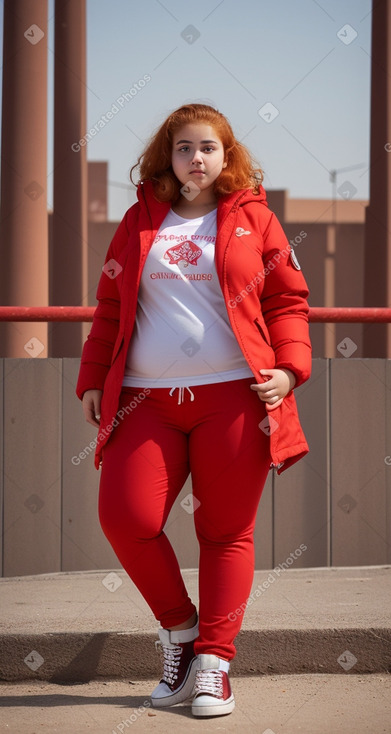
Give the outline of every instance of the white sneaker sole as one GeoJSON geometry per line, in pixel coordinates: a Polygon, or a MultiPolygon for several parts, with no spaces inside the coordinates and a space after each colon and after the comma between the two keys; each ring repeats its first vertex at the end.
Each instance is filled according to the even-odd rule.
{"type": "Polygon", "coordinates": [[[196,699],[193,701],[192,710],[192,714],[195,716],[206,717],[223,715],[231,713],[235,707],[235,702],[233,693],[230,698],[223,704],[216,703],[212,703],[209,705],[203,704],[197,706],[196,699]]]}
{"type": "Polygon", "coordinates": [[[185,701],[192,697],[192,694],[194,686],[197,667],[198,660],[195,657],[188,669],[188,673],[181,688],[177,690],[173,693],[167,696],[161,697],[153,697],[153,693],[151,697],[152,706],[156,708],[161,707],[168,707],[185,701]]]}

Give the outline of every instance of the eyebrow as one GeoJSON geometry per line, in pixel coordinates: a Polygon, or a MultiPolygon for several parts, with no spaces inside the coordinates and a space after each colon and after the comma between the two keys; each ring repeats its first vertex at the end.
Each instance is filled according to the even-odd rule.
{"type": "MultiPolygon", "coordinates": [[[[186,140],[180,140],[178,141],[177,141],[176,145],[186,143],[191,143],[194,141],[186,140]]],[[[203,140],[202,139],[201,144],[212,143],[216,143],[217,145],[217,141],[211,140],[203,140]]]]}

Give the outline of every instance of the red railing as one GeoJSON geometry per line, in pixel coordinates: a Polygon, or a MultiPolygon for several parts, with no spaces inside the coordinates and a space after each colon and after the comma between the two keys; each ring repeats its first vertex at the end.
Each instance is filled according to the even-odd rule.
{"type": "MultiPolygon", "coordinates": [[[[32,307],[10,306],[0,306],[0,321],[49,322],[91,322],[96,307],[64,306],[48,306],[32,307]]],[[[347,323],[351,322],[364,323],[391,323],[391,308],[358,308],[336,307],[332,308],[322,307],[311,307],[309,311],[309,321],[313,323],[335,323],[340,322],[347,323]]]]}

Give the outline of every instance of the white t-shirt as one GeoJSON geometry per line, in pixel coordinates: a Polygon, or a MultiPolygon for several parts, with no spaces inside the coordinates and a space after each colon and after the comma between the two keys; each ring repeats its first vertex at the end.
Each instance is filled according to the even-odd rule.
{"type": "Polygon", "coordinates": [[[128,352],[123,382],[123,386],[148,387],[181,387],[240,379],[253,376],[231,328],[214,261],[216,233],[216,209],[201,217],[194,219],[186,219],[178,215],[170,209],[156,236],[144,266],[141,278],[135,324],[128,352]]]}

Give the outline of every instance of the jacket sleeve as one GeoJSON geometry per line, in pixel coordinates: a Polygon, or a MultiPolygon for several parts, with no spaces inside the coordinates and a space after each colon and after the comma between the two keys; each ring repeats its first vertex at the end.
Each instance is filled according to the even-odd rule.
{"type": "Polygon", "coordinates": [[[276,356],[276,368],[286,368],[292,371],[296,377],[295,388],[310,378],[312,349],[309,334],[308,313],[309,309],[307,299],[309,292],[306,282],[295,257],[291,255],[291,247],[276,216],[272,214],[266,230],[263,234],[264,242],[263,258],[265,270],[264,286],[261,298],[261,307],[264,320],[268,329],[272,346],[276,356]]]}
{"type": "Polygon", "coordinates": [[[95,310],[91,329],[83,348],[76,391],[77,396],[82,399],[84,392],[89,389],[98,389],[103,390],[105,379],[110,368],[114,346],[119,331],[120,301],[119,282],[122,278],[117,278],[116,270],[122,270],[118,261],[121,259],[121,254],[127,243],[129,234],[128,225],[129,213],[128,209],[119,225],[110,244],[105,260],[107,267],[103,269],[98,285],[96,296],[98,304],[95,310]]]}

